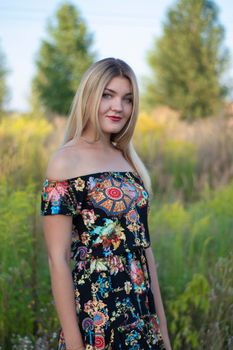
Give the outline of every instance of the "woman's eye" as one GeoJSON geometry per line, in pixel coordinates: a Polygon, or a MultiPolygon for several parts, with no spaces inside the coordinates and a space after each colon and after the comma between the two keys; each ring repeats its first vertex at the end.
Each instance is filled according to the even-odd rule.
{"type": "Polygon", "coordinates": [[[111,99],[109,98],[113,97],[108,93],[103,93],[103,98],[111,99]]]}
{"type": "Polygon", "coordinates": [[[133,101],[131,97],[126,97],[125,100],[127,103],[132,103],[133,101]]]}

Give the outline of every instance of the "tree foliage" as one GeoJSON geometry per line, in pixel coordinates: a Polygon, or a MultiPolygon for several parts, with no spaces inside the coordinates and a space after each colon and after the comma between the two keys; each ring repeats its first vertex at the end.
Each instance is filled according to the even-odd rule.
{"type": "Polygon", "coordinates": [[[95,55],[91,50],[92,40],[92,36],[88,31],[87,27],[78,10],[72,4],[64,3],[58,10],[54,21],[50,22],[48,26],[48,39],[42,41],[37,60],[36,59],[37,73],[33,83],[34,87],[38,92],[40,100],[45,108],[49,111],[64,115],[68,113],[71,103],[79,83],[84,72],[93,61],[95,55]]]}
{"type": "Polygon", "coordinates": [[[163,34],[156,42],[148,56],[148,61],[152,71],[152,77],[147,83],[147,88],[145,96],[145,101],[148,106],[152,107],[158,104],[164,104],[176,110],[180,111],[183,117],[190,120],[208,116],[217,111],[220,106],[224,96],[227,94],[227,89],[223,82],[223,73],[225,72],[228,61],[228,52],[223,46],[224,30],[218,19],[218,9],[213,1],[209,0],[179,0],[168,12],[163,28],[163,34]]]}

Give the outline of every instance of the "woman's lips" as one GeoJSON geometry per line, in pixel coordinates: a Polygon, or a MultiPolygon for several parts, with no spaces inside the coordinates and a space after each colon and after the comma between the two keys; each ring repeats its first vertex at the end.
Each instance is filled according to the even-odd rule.
{"type": "Polygon", "coordinates": [[[121,120],[121,117],[117,116],[115,116],[111,115],[113,116],[108,116],[108,119],[109,117],[112,121],[117,122],[121,120]]]}

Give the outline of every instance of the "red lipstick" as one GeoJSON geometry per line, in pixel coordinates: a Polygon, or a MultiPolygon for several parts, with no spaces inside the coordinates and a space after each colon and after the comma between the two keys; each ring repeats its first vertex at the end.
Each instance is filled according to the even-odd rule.
{"type": "Polygon", "coordinates": [[[118,116],[110,115],[112,116],[108,116],[108,119],[109,117],[112,121],[117,122],[121,120],[122,118],[118,116]]]}

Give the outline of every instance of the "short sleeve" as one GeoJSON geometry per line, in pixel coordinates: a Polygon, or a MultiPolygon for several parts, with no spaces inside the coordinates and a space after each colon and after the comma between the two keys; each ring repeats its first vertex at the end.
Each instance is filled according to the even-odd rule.
{"type": "Polygon", "coordinates": [[[41,216],[52,215],[64,215],[73,216],[78,214],[80,210],[82,199],[83,188],[78,191],[77,190],[74,183],[68,180],[64,181],[50,180],[46,179],[44,183],[41,198],[41,216]]]}

